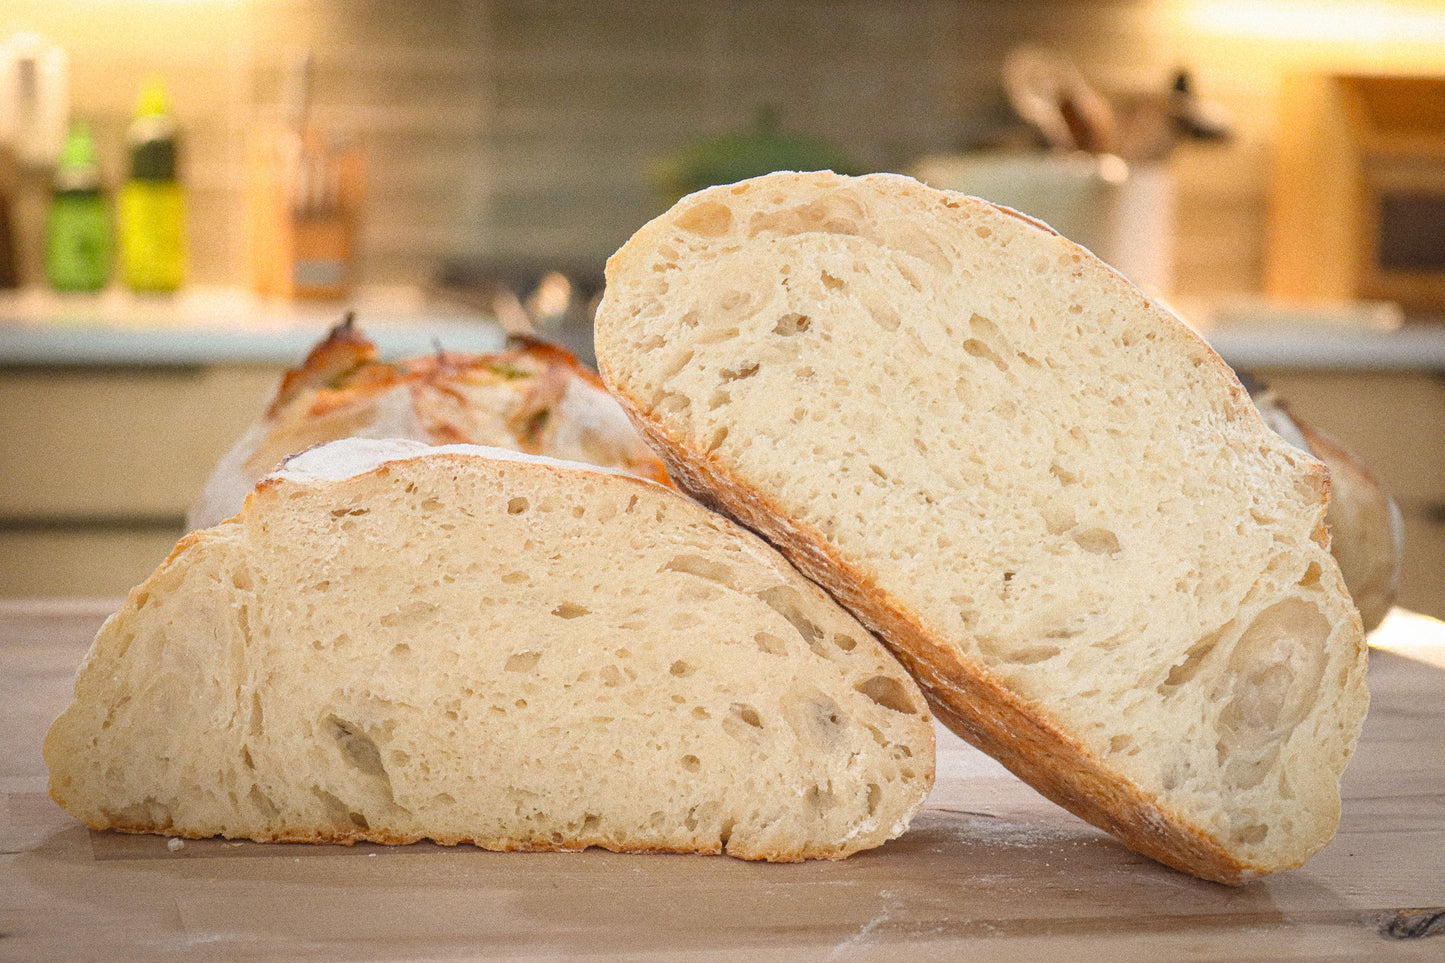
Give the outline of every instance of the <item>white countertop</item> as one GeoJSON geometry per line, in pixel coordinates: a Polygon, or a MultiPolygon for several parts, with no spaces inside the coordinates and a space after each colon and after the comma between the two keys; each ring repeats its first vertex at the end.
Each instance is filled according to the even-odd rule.
{"type": "Polygon", "coordinates": [[[174,295],[146,297],[110,290],[97,295],[60,295],[39,289],[0,293],[0,366],[245,365],[295,365],[350,309],[383,360],[422,354],[438,349],[468,352],[498,351],[506,336],[493,319],[472,309],[431,299],[412,289],[378,289],[359,292],[355,298],[334,302],[286,302],[261,300],[242,290],[227,288],[192,288],[174,295]]]}
{"type": "Polygon", "coordinates": [[[1238,371],[1274,368],[1374,371],[1387,370],[1445,371],[1445,323],[1406,324],[1395,330],[1345,329],[1320,326],[1246,326],[1205,329],[1201,332],[1223,359],[1238,371]]]}

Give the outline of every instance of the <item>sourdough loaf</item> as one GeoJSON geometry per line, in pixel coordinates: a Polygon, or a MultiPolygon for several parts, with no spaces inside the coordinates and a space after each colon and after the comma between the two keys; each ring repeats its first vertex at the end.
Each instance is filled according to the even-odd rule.
{"type": "Polygon", "coordinates": [[[932,784],[933,725],[920,690],[874,637],[760,539],[667,487],[618,472],[475,447],[349,439],[307,451],[261,482],[237,518],[190,535],[101,629],[78,675],[74,702],[53,725],[44,743],[52,797],[92,828],[261,840],[473,843],[491,849],[554,850],[594,846],[623,851],[692,851],[780,861],[848,855],[901,834],[932,784]]]}
{"type": "Polygon", "coordinates": [[[611,258],[595,330],[600,372],[684,488],[759,531],[884,638],[921,683],[943,721],[1049,796],[1147,855],[1199,876],[1233,883],[1299,864],[1331,838],[1339,817],[1339,782],[1367,707],[1362,627],[1326,545],[1327,471],[1267,429],[1234,375],[1195,334],[1086,251],[1020,214],[892,174],[850,178],[825,173],[772,175],[695,193],[643,228],[611,258]]]}
{"type": "Polygon", "coordinates": [[[1245,377],[1244,382],[1267,424],[1292,444],[1314,455],[1330,469],[1330,498],[1325,520],[1330,536],[1330,549],[1368,633],[1381,624],[1397,598],[1403,565],[1404,523],[1399,507],[1370,469],[1342,443],[1298,417],[1287,402],[1267,385],[1245,377]]]}
{"type": "Polygon", "coordinates": [[[666,482],[665,471],[594,374],[557,344],[521,339],[502,352],[478,354],[441,351],[392,363],[379,360],[375,346],[348,317],[315,346],[301,365],[287,372],[267,410],[220,460],[188,514],[188,529],[207,528],[235,514],[255,483],[288,456],[318,444],[347,437],[408,438],[435,444],[472,443],[623,469],[640,476],[666,482]]]}

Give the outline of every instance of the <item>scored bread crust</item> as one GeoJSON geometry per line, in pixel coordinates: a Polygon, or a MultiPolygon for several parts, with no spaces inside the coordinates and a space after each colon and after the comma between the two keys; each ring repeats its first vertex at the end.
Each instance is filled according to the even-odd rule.
{"type": "MultiPolygon", "coordinates": [[[[883,638],[923,687],[941,720],[1055,801],[1154,859],[1202,877],[1232,884],[1301,864],[1332,836],[1339,812],[1338,779],[1356,740],[1368,700],[1361,624],[1327,549],[1328,474],[1320,463],[1293,450],[1265,428],[1242,386],[1207,344],[1096,259],[1029,217],[894,175],[849,178],[818,174],[777,174],[697,193],[639,231],[608,263],[608,287],[596,320],[597,353],[603,377],[683,489],[758,531],[883,638]],[[811,353],[803,335],[837,344],[851,337],[844,325],[872,321],[904,337],[915,319],[865,283],[888,259],[922,298],[944,246],[929,230],[973,231],[975,226],[999,276],[1019,281],[1010,300],[1020,315],[1031,288],[1057,301],[1076,282],[1106,292],[1098,314],[1129,319],[1129,338],[1139,338],[1165,365],[1190,365],[1195,402],[1209,410],[1196,442],[1200,459],[1226,440],[1259,470],[1260,486],[1291,514],[1284,520],[1237,520],[1239,531],[1273,542],[1258,570],[1218,571],[1220,615],[1194,638],[1149,639],[1158,667],[1140,674],[1160,696],[1142,688],[1120,694],[1130,709],[1194,690],[1199,718],[1177,709],[1165,722],[1179,732],[1106,727],[1114,721],[1065,704],[1058,677],[1034,674],[1027,651],[1020,666],[987,651],[967,628],[955,631],[922,610],[931,600],[866,551],[881,524],[869,513],[889,502],[865,502],[861,473],[811,478],[813,497],[788,487],[818,466],[806,460],[811,409],[840,401],[828,389],[848,375],[816,366],[839,354],[811,353]],[[1219,772],[1211,773],[1212,744],[1190,757],[1189,786],[1218,781],[1195,799],[1163,761],[1169,739],[1212,737],[1219,728],[1219,772]],[[1279,764],[1260,762],[1240,777],[1224,765],[1237,743],[1270,759],[1269,722],[1254,723],[1272,707],[1289,724],[1272,747],[1279,764]],[[762,395],[779,384],[756,375],[760,360],[817,389],[817,397],[762,395]],[[1278,704],[1254,693],[1277,687],[1283,672],[1288,681],[1278,704]],[[831,488],[841,509],[810,514],[831,488]],[[1302,618],[1305,635],[1291,654],[1290,622],[1302,618]],[[1280,788],[1242,785],[1260,770],[1280,788]],[[776,460],[745,462],[755,444],[776,460]],[[1324,695],[1303,694],[1315,672],[1324,695]],[[858,502],[847,502],[847,484],[857,484],[858,502]],[[716,346],[736,342],[735,358],[716,346]]],[[[885,411],[852,405],[853,455],[889,434],[906,435],[906,411],[885,411]]],[[[987,316],[975,341],[930,346],[1005,368],[1013,359],[995,354],[987,316]]],[[[1119,543],[1080,523],[1061,535],[1108,559],[1121,554],[1119,543]]],[[[1040,636],[1041,664],[1071,655],[1070,643],[1040,636]]],[[[960,316],[939,324],[972,329],[984,309],[949,304],[960,316]]],[[[948,563],[991,546],[964,545],[924,556],[948,563]]],[[[910,466],[883,461],[871,467],[889,485],[910,466]]],[[[856,352],[876,351],[871,364],[882,368],[888,355],[862,336],[856,352]]],[[[953,429],[963,460],[976,442],[953,429]]],[[[1159,403],[1141,378],[1139,405],[1159,403]]],[[[1058,425],[1059,433],[1077,427],[1103,435],[1104,425],[1058,425]]],[[[1085,590],[1110,595],[1107,581],[1085,590]]]]}
{"type": "Polygon", "coordinates": [[[434,444],[467,443],[498,447],[627,470],[631,474],[667,483],[666,472],[610,398],[599,378],[562,346],[534,339],[514,339],[504,351],[478,354],[443,351],[393,362],[380,361],[376,348],[349,316],[310,351],[301,365],[286,372],[269,407],[220,460],[187,514],[187,529],[207,528],[234,515],[255,484],[288,456],[318,444],[346,437],[409,438],[434,444]]]}
{"type": "Polygon", "coordinates": [[[75,701],[52,726],[44,745],[52,798],[94,829],[291,842],[472,843],[487,849],[715,853],[773,861],[844,857],[902,834],[933,784],[933,731],[923,694],[868,631],[759,538],[666,487],[622,472],[476,446],[348,439],[307,451],[261,482],[238,518],[190,535],[101,629],[77,676],[75,701]]]}

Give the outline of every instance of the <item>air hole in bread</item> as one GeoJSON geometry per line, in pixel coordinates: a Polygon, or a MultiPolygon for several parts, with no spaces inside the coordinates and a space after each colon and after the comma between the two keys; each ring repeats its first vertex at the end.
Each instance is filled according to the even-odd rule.
{"type": "Polygon", "coordinates": [[[1050,473],[1064,486],[1072,485],[1078,483],[1079,479],[1079,475],[1074,472],[1067,469],[1055,461],[1050,465],[1050,473]]]}
{"type": "Polygon", "coordinates": [[[1282,742],[1305,717],[1318,694],[1326,660],[1325,648],[1332,626],[1313,603],[1293,597],[1266,608],[1247,626],[1230,654],[1224,690],[1217,696],[1229,698],[1218,717],[1218,756],[1232,782],[1244,788],[1255,785],[1267,775],[1282,742]]]}
{"type": "Polygon", "coordinates": [[[785,708],[787,721],[804,744],[830,749],[841,743],[844,737],[845,716],[837,703],[817,689],[806,689],[798,693],[785,708]]]}
{"type": "Polygon", "coordinates": [[[262,705],[259,694],[253,691],[251,698],[251,710],[248,725],[248,732],[252,735],[260,735],[264,730],[264,719],[262,705]]]}
{"type": "Polygon", "coordinates": [[[845,285],[844,280],[835,276],[825,270],[821,272],[820,279],[825,288],[831,290],[841,290],[845,285]]]}
{"type": "Polygon", "coordinates": [[[918,710],[910,696],[908,690],[900,680],[894,677],[878,675],[857,684],[854,688],[882,707],[905,714],[916,714],[918,710]]]}
{"type": "Polygon", "coordinates": [[[524,513],[530,508],[530,502],[526,497],[520,496],[509,499],[507,506],[507,514],[516,515],[524,513]]]}
{"type": "Polygon", "coordinates": [[[1108,529],[1095,527],[1072,533],[1072,538],[1084,551],[1098,555],[1115,555],[1121,551],[1121,546],[1115,533],[1108,529]]]}
{"type": "Polygon", "coordinates": [[[1127,754],[1134,754],[1141,750],[1134,737],[1129,734],[1114,735],[1110,740],[1109,747],[1109,753],[1114,754],[1124,753],[1127,754]]]}
{"type": "MultiPolygon", "coordinates": [[[[1034,665],[1061,655],[1061,650],[1058,646],[1048,645],[1029,645],[1009,652],[1001,653],[1000,658],[1010,663],[1022,665],[1034,665]]],[[[1063,630],[1055,630],[1059,635],[1064,634],[1063,630]]]]}
{"type": "Polygon", "coordinates": [[[344,759],[356,769],[367,775],[384,779],[389,779],[378,749],[373,740],[358,726],[331,714],[323,722],[323,732],[334,740],[344,759]]]}
{"type": "Polygon", "coordinates": [[[1231,836],[1240,843],[1246,845],[1257,845],[1263,842],[1269,832],[1269,826],[1256,823],[1232,831],[1231,836]]]}
{"type": "Polygon", "coordinates": [[[700,760],[696,755],[688,754],[681,757],[681,765],[684,770],[690,772],[697,772],[701,769],[700,760]]]}
{"type": "Polygon", "coordinates": [[[406,643],[397,643],[390,651],[390,655],[395,658],[403,658],[411,655],[411,647],[406,643]]]}
{"type": "Polygon", "coordinates": [[[754,638],[760,651],[774,655],[785,655],[787,651],[786,641],[782,638],[765,631],[759,631],[754,638]]]}
{"type": "Polygon", "coordinates": [[[677,660],[672,663],[669,670],[671,675],[679,677],[686,677],[695,673],[696,667],[685,661],[681,660],[677,660]]]}
{"type": "Polygon", "coordinates": [[[1321,565],[1311,562],[1307,567],[1304,574],[1298,583],[1301,587],[1310,588],[1317,586],[1319,584],[1322,573],[1321,565]]]}
{"type": "Polygon", "coordinates": [[[833,633],[832,640],[835,646],[846,652],[852,651],[858,644],[856,639],[844,633],[833,633]]]}
{"type": "Polygon", "coordinates": [[[773,329],[774,333],[785,337],[807,332],[812,320],[806,315],[797,313],[789,313],[780,317],[773,329]]]}
{"type": "Polygon", "coordinates": [[[504,670],[510,672],[530,672],[534,670],[543,655],[540,651],[525,651],[510,655],[504,665],[504,670]]]}
{"type": "Polygon", "coordinates": [[[824,634],[820,628],[803,613],[801,592],[791,586],[780,585],[762,591],[757,597],[790,623],[808,645],[812,647],[813,643],[822,638],[824,634]]]}
{"type": "Polygon", "coordinates": [[[705,237],[719,237],[731,231],[733,217],[731,209],[720,202],[704,202],[696,205],[680,213],[676,220],[676,225],[681,229],[705,237]]]}
{"type": "Polygon", "coordinates": [[[707,329],[694,335],[693,339],[697,344],[708,345],[733,340],[739,336],[740,330],[736,327],[728,327],[715,330],[707,329]]]}
{"type": "Polygon", "coordinates": [[[1198,673],[1205,660],[1219,643],[1227,627],[1227,625],[1205,636],[1188,649],[1183,659],[1172,667],[1163,683],[1158,686],[1159,693],[1166,696],[1193,679],[1198,673]]]}
{"type": "Polygon", "coordinates": [[[726,564],[697,554],[676,555],[661,567],[660,571],[671,571],[685,573],[717,583],[731,589],[735,588],[733,572],[726,564]]]}
{"type": "Polygon", "coordinates": [[[563,602],[553,609],[550,614],[560,618],[568,620],[573,619],[590,614],[591,610],[584,606],[573,602],[563,602]]]}
{"type": "Polygon", "coordinates": [[[267,820],[274,820],[279,814],[279,809],[271,798],[262,791],[259,786],[253,784],[246,797],[255,808],[259,810],[267,820]]]}
{"type": "Polygon", "coordinates": [[[874,816],[882,799],[882,790],[877,784],[869,783],[866,790],[867,808],[868,816],[874,816]]]}
{"type": "Polygon", "coordinates": [[[379,621],[381,625],[390,628],[412,627],[428,623],[439,610],[439,604],[418,600],[382,617],[379,621]]]}
{"type": "Polygon", "coordinates": [[[860,297],[863,302],[863,306],[872,321],[885,331],[892,332],[897,331],[901,326],[901,317],[895,307],[879,293],[871,288],[864,288],[860,297]]]}
{"type": "Polygon", "coordinates": [[[755,361],[744,361],[731,368],[722,368],[719,373],[723,383],[749,378],[757,374],[760,369],[760,363],[755,361]]]}
{"type": "Polygon", "coordinates": [[[805,802],[816,814],[822,815],[837,805],[837,800],[831,788],[826,789],[815,784],[805,792],[805,802]]]}

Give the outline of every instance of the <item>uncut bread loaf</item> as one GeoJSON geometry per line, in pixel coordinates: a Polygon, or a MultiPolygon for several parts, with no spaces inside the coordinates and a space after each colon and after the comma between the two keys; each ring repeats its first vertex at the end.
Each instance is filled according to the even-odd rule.
{"type": "Polygon", "coordinates": [[[53,798],[92,828],[267,841],[470,843],[499,850],[685,851],[780,861],[843,857],[900,835],[932,786],[935,744],[927,704],[908,674],[864,628],[760,539],[669,488],[618,472],[476,447],[350,439],[309,450],[260,483],[237,518],[190,535],[101,629],[78,674],[74,702],[53,725],[43,745],[53,798]]]}
{"type": "Polygon", "coordinates": [[[887,641],[921,683],[942,720],[1044,793],[1140,852],[1201,877],[1234,883],[1301,863],[1331,838],[1339,817],[1339,782],[1367,707],[1362,626],[1327,547],[1325,469],[1267,429],[1236,378],[1201,339],[1089,253],[1022,215],[892,174],[849,178],[826,173],[771,175],[693,194],[641,230],[611,258],[595,332],[601,373],[683,487],[763,534],[887,641]]]}
{"type": "Polygon", "coordinates": [[[666,472],[595,375],[561,346],[537,340],[518,340],[500,352],[480,354],[441,351],[392,363],[379,360],[377,349],[349,315],[284,376],[269,407],[220,460],[187,515],[188,530],[210,527],[236,514],[255,484],[288,456],[319,444],[348,437],[405,438],[436,444],[471,443],[620,469],[666,483],[666,472]]]}
{"type": "Polygon", "coordinates": [[[1325,521],[1330,533],[1330,548],[1367,633],[1381,625],[1398,595],[1403,564],[1404,524],[1398,505],[1364,463],[1341,443],[1299,418],[1284,400],[1267,386],[1246,377],[1241,379],[1266,423],[1290,443],[1320,459],[1330,471],[1330,499],[1325,521]]]}

